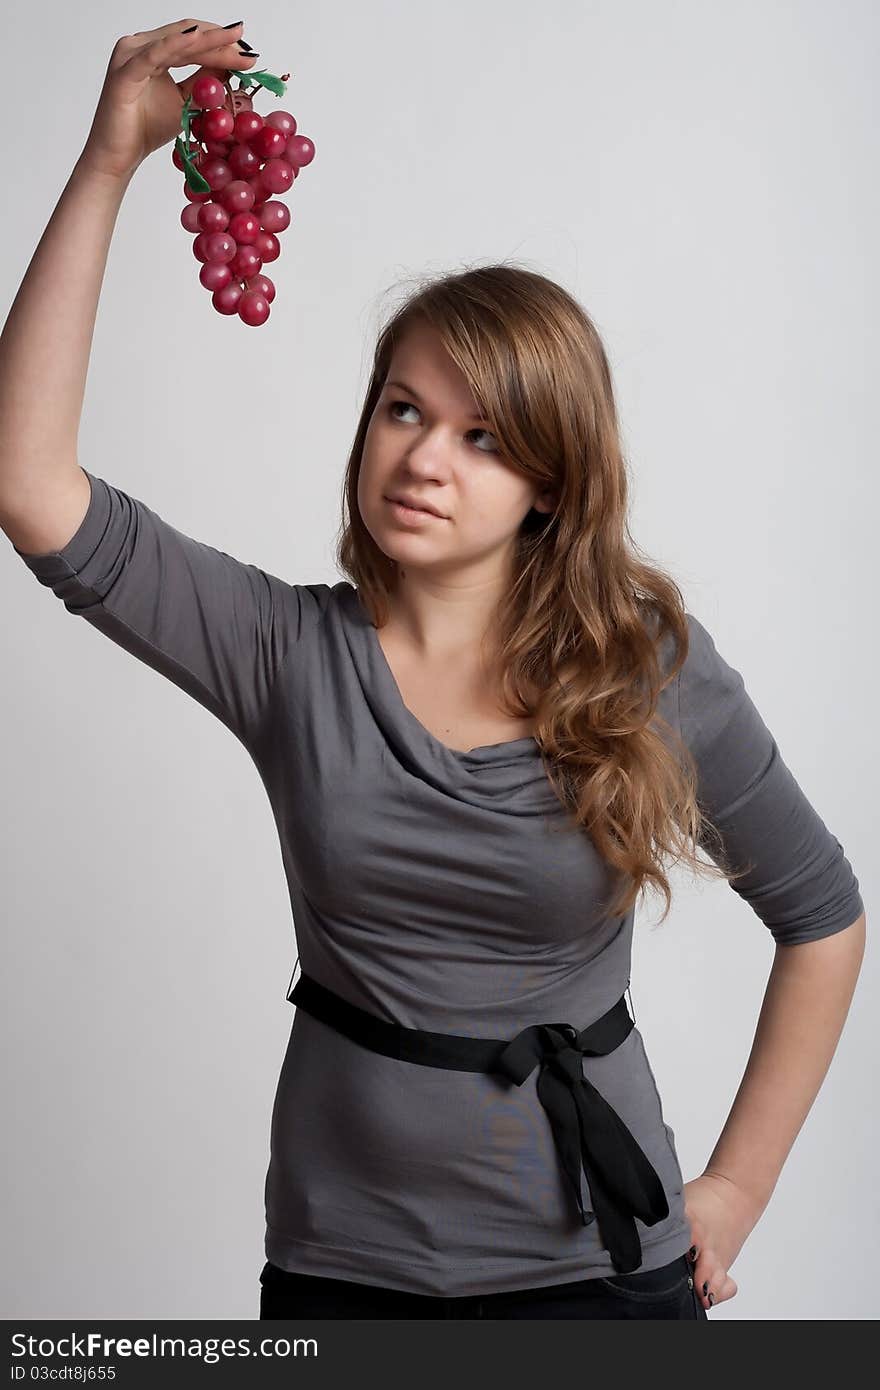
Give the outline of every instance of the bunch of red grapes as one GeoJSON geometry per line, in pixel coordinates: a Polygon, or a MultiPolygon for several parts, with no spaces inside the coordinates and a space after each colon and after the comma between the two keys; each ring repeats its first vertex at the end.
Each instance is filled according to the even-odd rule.
{"type": "Polygon", "coordinates": [[[189,128],[196,140],[187,149],[179,138],[172,153],[175,166],[185,172],[184,192],[188,201],[179,218],[184,228],[195,235],[192,252],[202,264],[198,279],[212,294],[213,307],[223,315],[236,315],[250,327],[266,323],[276,291],[273,281],[262,272],[265,263],[277,260],[281,249],[279,236],[291,223],[290,209],[273,195],[287,193],[301,169],[315,158],[313,141],[297,132],[296,119],[286,111],[276,110],[264,117],[254,110],[251,98],[241,89],[234,91],[213,75],[203,74],[194,82],[189,100],[198,113],[191,117],[189,128]],[[209,191],[196,191],[189,180],[193,167],[206,182],[209,191]]]}

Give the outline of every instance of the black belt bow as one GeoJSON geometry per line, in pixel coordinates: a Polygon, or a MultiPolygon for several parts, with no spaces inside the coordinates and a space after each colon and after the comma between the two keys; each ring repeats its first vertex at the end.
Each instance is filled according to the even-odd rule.
{"type": "Polygon", "coordinates": [[[581,1055],[606,1055],[617,1048],[634,1026],[623,996],[600,1018],[580,1032],[568,1023],[549,1023],[526,1026],[509,1042],[405,1028],[370,1014],[304,974],[286,997],[291,1003],[368,1049],[401,1061],[442,1068],[497,1073],[520,1086],[538,1065],[537,1095],[548,1116],[565,1175],[573,1191],[582,1225],[597,1219],[602,1238],[617,1273],[632,1272],[643,1262],[635,1217],[650,1227],[670,1214],[662,1183],[637,1141],[609,1103],[582,1074],[581,1055]],[[594,1211],[585,1210],[581,1193],[581,1166],[587,1180],[594,1211]]]}

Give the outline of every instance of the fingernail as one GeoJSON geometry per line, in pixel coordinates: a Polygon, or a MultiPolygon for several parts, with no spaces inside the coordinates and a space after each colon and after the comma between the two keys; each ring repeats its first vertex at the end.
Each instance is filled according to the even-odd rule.
{"type": "Polygon", "coordinates": [[[708,1301],[710,1306],[714,1305],[715,1298],[713,1293],[708,1293],[708,1301]]]}
{"type": "Polygon", "coordinates": [[[690,1247],[688,1252],[688,1256],[694,1263],[696,1260],[697,1250],[695,1245],[690,1247]]]}
{"type": "Polygon", "coordinates": [[[235,27],[239,27],[243,22],[243,20],[240,20],[233,23],[221,26],[226,29],[230,29],[235,27]]]}
{"type": "Polygon", "coordinates": [[[191,33],[198,29],[198,25],[196,24],[182,31],[179,31],[183,34],[191,33]]]}
{"type": "Polygon", "coordinates": [[[709,1282],[705,1280],[702,1287],[702,1291],[705,1297],[708,1293],[709,1287],[709,1282]]]}
{"type": "Polygon", "coordinates": [[[247,43],[239,38],[236,42],[240,49],[247,54],[252,54],[256,51],[247,43]]]}

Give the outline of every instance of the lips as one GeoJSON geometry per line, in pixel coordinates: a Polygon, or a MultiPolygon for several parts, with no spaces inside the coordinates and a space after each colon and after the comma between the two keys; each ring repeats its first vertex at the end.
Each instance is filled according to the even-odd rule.
{"type": "Polygon", "coordinates": [[[437,509],[416,499],[408,497],[404,495],[393,495],[386,497],[386,500],[399,503],[408,507],[416,511],[426,512],[442,519],[447,519],[437,509]]]}

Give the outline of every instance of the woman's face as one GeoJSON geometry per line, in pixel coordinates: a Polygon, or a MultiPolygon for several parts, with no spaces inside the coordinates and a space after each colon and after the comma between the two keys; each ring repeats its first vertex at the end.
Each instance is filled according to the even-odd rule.
{"type": "Polygon", "coordinates": [[[552,509],[551,494],[535,485],[498,453],[499,444],[480,416],[466,379],[448,356],[433,328],[420,323],[411,327],[394,352],[383,391],[379,397],[366,433],[357,494],[358,505],[365,525],[382,552],[411,570],[424,569],[438,574],[466,568],[484,577],[502,571],[518,528],[532,506],[545,512],[552,509]],[[440,514],[403,513],[388,499],[403,496],[440,514]]]}

